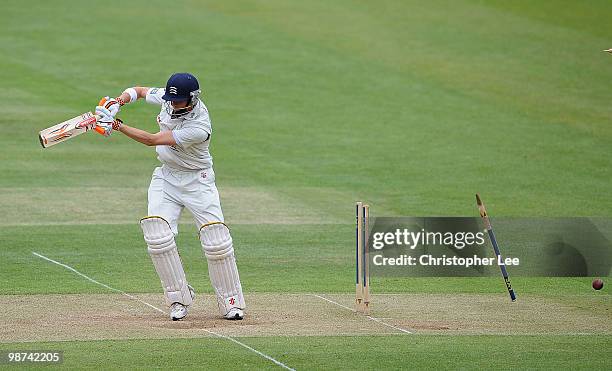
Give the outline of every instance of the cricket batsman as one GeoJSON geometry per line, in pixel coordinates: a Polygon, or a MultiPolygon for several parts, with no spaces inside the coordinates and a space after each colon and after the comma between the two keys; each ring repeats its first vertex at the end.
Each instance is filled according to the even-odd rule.
{"type": "Polygon", "coordinates": [[[152,262],[160,279],[172,321],[184,319],[195,296],[193,288],[188,284],[174,237],[178,234],[178,221],[183,208],[187,208],[194,218],[204,254],[207,259],[210,279],[215,292],[220,313],[225,318],[231,320],[241,320],[244,316],[245,303],[238,273],[230,231],[225,224],[215,180],[212,158],[209,149],[212,133],[212,127],[207,108],[199,97],[201,92],[197,78],[188,73],[176,73],[169,78],[165,88],[129,87],[117,98],[104,97],[94,111],[100,116],[97,124],[103,128],[106,137],[114,131],[119,131],[134,140],[148,146],[155,146],[161,166],[154,169],[148,192],[148,216],[142,219],[140,223],[152,262]],[[116,117],[122,106],[133,103],[142,98],[148,103],[161,106],[157,119],[160,131],[154,134],[126,125],[116,117]]]}

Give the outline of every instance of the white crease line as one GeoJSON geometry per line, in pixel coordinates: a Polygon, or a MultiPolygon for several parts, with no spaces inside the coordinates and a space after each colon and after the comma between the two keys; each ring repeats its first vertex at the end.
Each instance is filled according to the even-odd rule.
{"type": "Polygon", "coordinates": [[[63,267],[90,281],[91,282],[99,285],[113,291],[120,293],[149,307],[160,312],[165,314],[166,313],[162,310],[140,299],[121,290],[119,290],[97,281],[91,278],[71,267],[44,256],[33,251],[32,254],[41,258],[48,261],[63,267]]]}
{"type": "Polygon", "coordinates": [[[217,336],[231,341],[245,348],[250,350],[264,358],[287,370],[295,371],[296,370],[271,357],[245,344],[231,337],[216,333],[212,331],[205,329],[204,328],[205,331],[217,336]]]}
{"type": "MultiPolygon", "coordinates": [[[[381,324],[383,325],[408,334],[413,334],[413,332],[407,330],[387,323],[378,318],[367,315],[365,317],[371,320],[381,324]]],[[[332,300],[317,294],[308,294],[308,295],[316,297],[343,308],[348,310],[352,312],[355,312],[355,310],[351,308],[332,300]]]]}
{"type": "MultiPolygon", "coordinates": [[[[95,280],[71,267],[67,265],[54,260],[32,251],[32,254],[45,260],[65,268],[71,271],[93,283],[97,284],[110,290],[120,293],[129,298],[137,301],[163,314],[167,313],[159,308],[138,298],[119,289],[114,288],[95,280]]],[[[268,360],[285,369],[295,371],[294,369],[271,357],[231,337],[217,333],[207,329],[202,329],[205,331],[213,335],[233,342],[255,353],[268,360]]]]}
{"type": "Polygon", "coordinates": [[[379,319],[368,315],[366,317],[381,324],[397,330],[408,334],[412,334],[413,332],[407,330],[387,323],[379,319]]]}

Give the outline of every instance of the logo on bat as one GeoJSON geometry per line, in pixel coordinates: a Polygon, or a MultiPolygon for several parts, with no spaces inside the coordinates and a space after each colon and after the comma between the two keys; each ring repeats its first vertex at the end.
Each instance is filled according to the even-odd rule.
{"type": "Polygon", "coordinates": [[[61,127],[57,129],[50,132],[49,135],[60,135],[66,130],[69,125],[70,124],[66,124],[61,127]]]}

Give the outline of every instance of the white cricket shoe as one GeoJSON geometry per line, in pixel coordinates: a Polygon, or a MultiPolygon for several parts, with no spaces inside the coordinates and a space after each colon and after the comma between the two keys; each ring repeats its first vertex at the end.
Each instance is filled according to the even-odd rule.
{"type": "Polygon", "coordinates": [[[180,303],[176,302],[171,305],[170,310],[170,316],[171,320],[176,321],[181,320],[186,316],[188,311],[187,306],[184,305],[180,303]]]}
{"type": "MultiPolygon", "coordinates": [[[[170,316],[171,320],[176,321],[181,320],[187,315],[188,311],[187,306],[183,304],[176,302],[171,305],[170,310],[170,316]]],[[[192,286],[188,285],[189,290],[193,300],[194,298],[195,300],[195,292],[192,286]]]]}
{"type": "Polygon", "coordinates": [[[242,320],[244,317],[244,311],[238,308],[233,308],[229,310],[229,311],[224,317],[225,319],[232,320],[242,320]]]}

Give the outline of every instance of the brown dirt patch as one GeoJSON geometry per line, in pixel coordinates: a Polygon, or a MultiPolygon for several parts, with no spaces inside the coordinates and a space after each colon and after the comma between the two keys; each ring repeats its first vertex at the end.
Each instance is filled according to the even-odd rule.
{"type": "MultiPolygon", "coordinates": [[[[215,299],[209,295],[198,295],[185,321],[172,322],[167,317],[143,304],[119,294],[72,294],[68,295],[0,295],[0,310],[4,314],[0,320],[0,342],[13,342],[148,338],[183,338],[212,336],[207,330],[230,336],[279,336],[368,335],[402,334],[397,330],[311,295],[305,294],[253,294],[246,297],[248,305],[247,317],[242,321],[226,321],[218,316],[215,299]]],[[[509,335],[542,334],[612,334],[612,304],[607,296],[600,299],[571,298],[543,297],[524,295],[515,303],[509,303],[504,295],[486,295],[464,294],[458,295],[407,294],[403,295],[373,295],[372,315],[390,325],[400,327],[419,334],[504,334],[509,335]]],[[[139,298],[162,309],[166,309],[159,294],[137,294],[139,298]]],[[[350,308],[353,304],[353,295],[322,295],[350,308]]]]}
{"type": "MultiPolygon", "coordinates": [[[[395,326],[413,330],[417,333],[470,335],[493,334],[516,335],[541,334],[612,334],[612,301],[608,295],[595,298],[591,296],[551,296],[547,297],[524,294],[514,304],[503,294],[456,294],[452,295],[434,294],[387,294],[374,296],[372,307],[374,315],[395,326]]],[[[352,306],[352,297],[344,296],[327,296],[343,305],[352,306]]]]}
{"type": "MultiPolygon", "coordinates": [[[[242,321],[228,321],[219,317],[215,299],[210,295],[198,295],[185,321],[171,322],[168,317],[139,302],[120,294],[72,294],[68,295],[0,295],[0,311],[6,314],[0,320],[0,342],[48,341],[147,338],[183,338],[212,336],[207,330],[230,336],[306,336],[311,335],[393,333],[394,331],[341,308],[330,307],[327,303],[315,297],[304,295],[254,294],[246,296],[248,309],[246,318],[242,321]]],[[[160,294],[137,294],[138,298],[166,311],[160,294]]]]}

